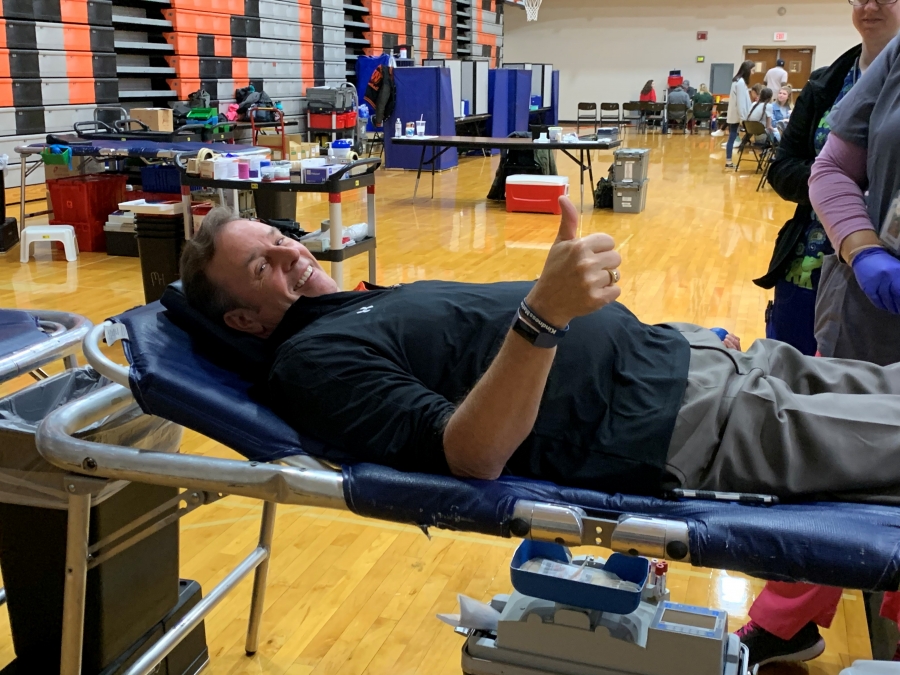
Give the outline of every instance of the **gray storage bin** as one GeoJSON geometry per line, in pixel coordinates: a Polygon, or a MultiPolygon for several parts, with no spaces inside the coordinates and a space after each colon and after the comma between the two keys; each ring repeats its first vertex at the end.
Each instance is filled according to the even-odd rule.
{"type": "Polygon", "coordinates": [[[618,183],[631,181],[637,183],[641,182],[648,178],[649,160],[650,149],[627,148],[629,149],[618,149],[614,151],[614,182],[618,183]]]}
{"type": "Polygon", "coordinates": [[[615,213],[640,213],[645,209],[649,180],[644,180],[640,182],[628,182],[622,183],[614,182],[613,187],[613,209],[615,213]]]}

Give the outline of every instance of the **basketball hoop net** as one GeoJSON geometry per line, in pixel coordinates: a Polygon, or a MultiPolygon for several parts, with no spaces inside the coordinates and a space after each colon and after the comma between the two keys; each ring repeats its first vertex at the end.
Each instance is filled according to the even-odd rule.
{"type": "Polygon", "coordinates": [[[537,21],[539,9],[541,5],[542,0],[521,0],[526,10],[526,17],[527,21],[537,21]]]}

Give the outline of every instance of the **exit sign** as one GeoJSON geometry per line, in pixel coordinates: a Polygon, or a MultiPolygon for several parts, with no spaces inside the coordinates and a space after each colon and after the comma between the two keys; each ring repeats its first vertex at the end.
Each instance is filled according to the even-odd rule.
{"type": "Polygon", "coordinates": [[[774,38],[773,38],[775,42],[783,42],[787,41],[787,33],[785,32],[775,32],[774,34],[774,38]]]}

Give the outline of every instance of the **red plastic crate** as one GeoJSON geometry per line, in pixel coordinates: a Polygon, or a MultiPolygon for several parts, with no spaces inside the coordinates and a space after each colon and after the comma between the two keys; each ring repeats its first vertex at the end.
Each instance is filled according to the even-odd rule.
{"type": "Polygon", "coordinates": [[[106,251],[106,242],[104,228],[105,221],[100,221],[96,220],[83,222],[68,220],[50,219],[50,225],[73,225],[80,252],[102,252],[106,251]]]}
{"type": "Polygon", "coordinates": [[[124,200],[125,194],[126,179],[125,175],[107,174],[99,174],[46,181],[52,204],[55,218],[62,224],[86,223],[93,221],[105,221],[107,216],[118,208],[118,204],[124,200]]]}
{"type": "Polygon", "coordinates": [[[355,111],[341,113],[336,113],[335,118],[334,127],[332,127],[332,115],[325,113],[310,113],[309,126],[314,129],[329,129],[333,128],[340,129],[353,127],[356,123],[357,115],[355,111]]]}

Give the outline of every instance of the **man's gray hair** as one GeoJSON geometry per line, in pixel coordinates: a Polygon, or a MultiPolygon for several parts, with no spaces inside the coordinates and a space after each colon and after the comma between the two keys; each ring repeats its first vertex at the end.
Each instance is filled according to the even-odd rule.
{"type": "Polygon", "coordinates": [[[221,322],[226,312],[242,307],[240,303],[212,281],[207,273],[207,268],[215,256],[217,237],[229,223],[239,220],[230,208],[218,207],[213,209],[206,215],[200,228],[191,240],[185,242],[180,261],[181,278],[184,292],[189,304],[209,318],[221,322]]]}

